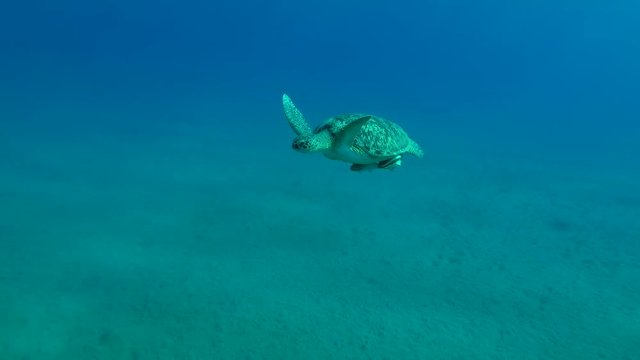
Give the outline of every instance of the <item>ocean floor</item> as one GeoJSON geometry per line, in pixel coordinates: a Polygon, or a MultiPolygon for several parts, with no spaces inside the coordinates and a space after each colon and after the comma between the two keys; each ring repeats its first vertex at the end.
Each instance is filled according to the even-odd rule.
{"type": "Polygon", "coordinates": [[[640,358],[640,188],[638,179],[546,167],[543,162],[524,163],[492,154],[449,152],[444,141],[428,148],[424,160],[408,158],[401,169],[391,172],[351,173],[345,164],[291,152],[289,131],[270,139],[254,139],[239,146],[219,132],[208,132],[196,125],[159,134],[130,133],[60,134],[22,130],[2,138],[6,153],[0,171],[0,353],[3,360],[46,359],[582,359],[632,360],[640,358]]]}

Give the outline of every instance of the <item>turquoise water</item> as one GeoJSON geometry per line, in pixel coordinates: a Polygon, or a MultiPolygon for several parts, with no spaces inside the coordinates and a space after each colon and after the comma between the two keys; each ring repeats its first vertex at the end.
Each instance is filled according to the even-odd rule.
{"type": "Polygon", "coordinates": [[[138,0],[131,2],[21,3],[2,12],[0,24],[7,51],[0,64],[0,359],[640,359],[640,111],[636,98],[640,90],[637,5],[631,1],[603,4],[565,1],[530,4],[453,2],[345,2],[153,3],[138,0]],[[343,111],[373,113],[397,121],[425,149],[424,159],[407,157],[395,171],[351,172],[348,164],[290,150],[293,137],[279,103],[286,91],[313,125],[343,111]]]}

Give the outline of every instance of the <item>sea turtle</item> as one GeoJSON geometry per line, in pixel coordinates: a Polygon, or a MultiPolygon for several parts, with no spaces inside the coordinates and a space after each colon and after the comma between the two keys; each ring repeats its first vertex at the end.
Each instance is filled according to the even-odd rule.
{"type": "Polygon", "coordinates": [[[381,117],[373,115],[351,113],[339,115],[330,118],[313,131],[310,126],[288,95],[284,94],[282,100],[285,115],[292,129],[297,135],[292,144],[294,150],[305,153],[320,152],[328,158],[352,163],[351,170],[356,171],[377,169],[393,169],[401,165],[402,156],[407,153],[419,157],[423,157],[423,151],[419,145],[407,135],[405,131],[398,125],[381,117]]]}

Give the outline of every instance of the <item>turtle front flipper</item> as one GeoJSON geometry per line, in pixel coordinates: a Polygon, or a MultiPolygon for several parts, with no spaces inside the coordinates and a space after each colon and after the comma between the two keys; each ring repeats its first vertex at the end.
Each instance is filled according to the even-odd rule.
{"type": "Polygon", "coordinates": [[[345,126],[339,134],[336,134],[334,142],[335,142],[334,147],[339,148],[343,146],[349,148],[359,133],[364,124],[371,119],[371,115],[367,115],[357,119],[345,126]]]}
{"type": "Polygon", "coordinates": [[[284,112],[290,126],[297,135],[307,136],[312,134],[312,130],[310,126],[302,114],[297,108],[289,96],[285,94],[283,94],[282,100],[284,112]]]}

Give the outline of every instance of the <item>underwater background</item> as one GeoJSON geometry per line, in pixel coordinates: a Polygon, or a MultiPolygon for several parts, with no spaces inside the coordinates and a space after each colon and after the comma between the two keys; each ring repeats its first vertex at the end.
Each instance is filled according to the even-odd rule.
{"type": "Polygon", "coordinates": [[[640,360],[640,160],[640,4],[630,0],[608,1],[548,0],[302,1],[26,0],[0,4],[0,359],[593,359],[640,360]],[[372,113],[396,121],[424,148],[425,158],[406,157],[395,171],[350,172],[349,164],[291,150],[292,133],[280,107],[283,92],[289,94],[314,127],[332,115],[348,112],[372,113]]]}

